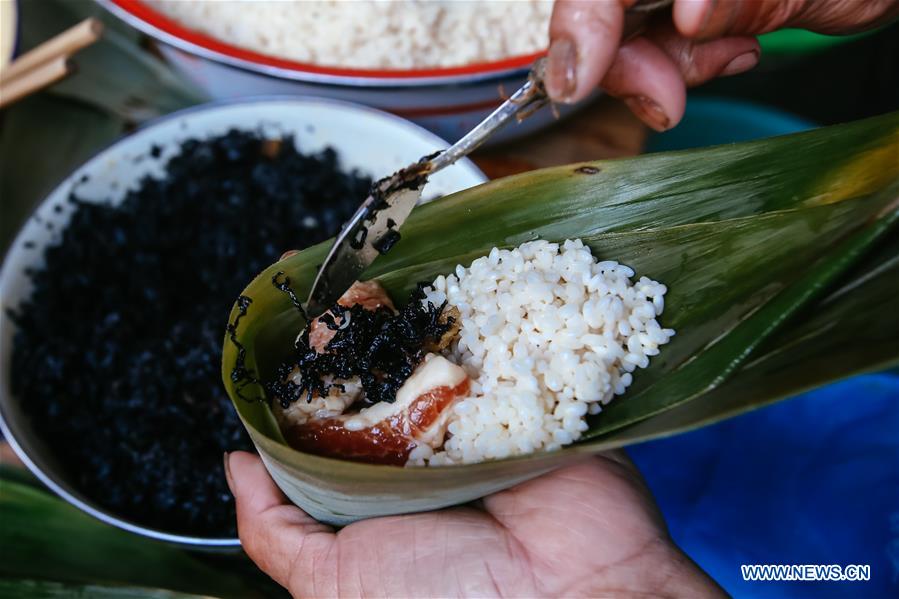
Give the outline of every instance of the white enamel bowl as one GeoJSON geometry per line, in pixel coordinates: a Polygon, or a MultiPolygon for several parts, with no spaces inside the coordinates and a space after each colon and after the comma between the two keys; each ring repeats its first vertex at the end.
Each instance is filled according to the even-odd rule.
{"type": "MultiPolygon", "coordinates": [[[[160,42],[159,49],[180,72],[215,99],[230,98],[262,94],[300,94],[352,101],[381,109],[407,118],[453,142],[478,123],[501,102],[503,93],[510,94],[524,83],[529,67],[541,53],[513,57],[499,61],[448,68],[405,70],[340,69],[296,62],[247,50],[187,28],[161,14],[144,0],[96,0],[113,14],[160,42]]],[[[517,126],[509,126],[487,142],[496,143],[525,135],[551,124],[556,120],[551,110],[541,110],[517,126]]],[[[563,114],[569,112],[573,107],[559,106],[563,114]]]]}
{"type": "MultiPolygon", "coordinates": [[[[330,146],[337,150],[343,169],[357,169],[378,178],[446,146],[446,142],[416,125],[398,117],[365,107],[341,102],[307,98],[273,99],[269,98],[200,106],[164,117],[119,140],[80,167],[49,194],[22,228],[6,256],[0,271],[0,429],[24,463],[47,486],[70,503],[102,521],[141,535],[188,546],[206,549],[236,547],[239,543],[236,538],[201,538],[148,528],[111,513],[77,490],[62,471],[51,453],[35,435],[10,388],[10,363],[15,326],[7,313],[7,308],[14,308],[31,293],[31,284],[25,269],[41,267],[44,247],[58,240],[69,219],[72,207],[67,198],[75,186],[80,197],[92,200],[117,202],[146,175],[161,175],[166,160],[177,152],[180,142],[187,139],[213,136],[234,128],[293,134],[300,149],[308,153],[330,146]],[[154,146],[162,150],[155,159],[149,154],[154,146]]],[[[480,184],[487,179],[467,158],[434,176],[425,191],[426,198],[446,194],[480,184]]],[[[223,327],[228,314],[223,314],[223,327]]]]}

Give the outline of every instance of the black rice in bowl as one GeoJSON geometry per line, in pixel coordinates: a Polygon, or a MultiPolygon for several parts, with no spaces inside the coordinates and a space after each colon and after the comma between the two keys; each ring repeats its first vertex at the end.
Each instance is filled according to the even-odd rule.
{"type": "Polygon", "coordinates": [[[292,138],[272,139],[255,132],[233,130],[217,138],[184,141],[178,154],[168,161],[164,178],[146,178],[117,205],[83,201],[75,190],[69,199],[76,208],[58,243],[46,249],[44,269],[30,273],[35,288],[30,298],[10,313],[17,326],[12,355],[12,386],[39,437],[48,445],[80,492],[115,514],[142,525],[173,533],[212,537],[235,536],[233,502],[222,473],[222,452],[252,447],[220,381],[220,352],[229,310],[246,283],[287,249],[300,249],[333,236],[363,200],[372,181],[365,176],[341,171],[333,149],[310,155],[297,151],[292,138]]]}

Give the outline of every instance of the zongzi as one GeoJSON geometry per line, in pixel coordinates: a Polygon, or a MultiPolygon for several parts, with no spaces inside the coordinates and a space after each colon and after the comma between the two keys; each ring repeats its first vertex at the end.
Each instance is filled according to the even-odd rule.
{"type": "Polygon", "coordinates": [[[663,311],[666,286],[644,277],[633,283],[634,270],[612,261],[596,262],[589,248],[577,239],[559,244],[538,240],[507,251],[498,249],[427,284],[419,284],[402,310],[396,310],[384,289],[375,281],[355,284],[330,311],[312,322],[298,337],[293,355],[280,367],[276,380],[267,386],[276,400],[274,409],[289,445],[309,453],[372,463],[416,466],[470,463],[553,449],[575,442],[587,428],[586,415],[600,413],[602,405],[626,391],[637,368],[645,368],[674,333],[655,320],[663,311]]]}

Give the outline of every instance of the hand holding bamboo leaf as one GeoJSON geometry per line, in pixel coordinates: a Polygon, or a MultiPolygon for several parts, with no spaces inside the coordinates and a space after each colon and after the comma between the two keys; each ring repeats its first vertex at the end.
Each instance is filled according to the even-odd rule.
{"type": "Polygon", "coordinates": [[[635,467],[624,454],[611,451],[486,498],[477,505],[421,514],[368,520],[334,531],[290,504],[267,473],[259,458],[244,451],[225,456],[229,482],[237,501],[239,531],[245,551],[266,572],[296,596],[522,596],[609,596],[613,594],[657,594],[661,588],[673,596],[725,596],[719,587],[672,543],[658,509],[635,467]]]}
{"type": "MultiPolygon", "coordinates": [[[[225,342],[223,368],[224,382],[272,476],[289,497],[315,518],[343,525],[361,518],[436,509],[483,497],[541,475],[575,458],[701,425],[859,370],[866,362],[847,357],[863,350],[867,364],[894,363],[897,350],[887,340],[896,327],[866,332],[870,347],[858,341],[861,328],[842,318],[832,322],[814,355],[794,343],[805,322],[826,308],[840,311],[881,302],[881,286],[863,284],[869,276],[880,281],[882,261],[869,274],[853,268],[875,244],[890,238],[897,216],[894,204],[899,183],[896,136],[897,114],[807,133],[731,146],[548,169],[494,182],[421,207],[409,218],[402,243],[372,265],[365,277],[378,279],[394,297],[404,297],[417,281],[428,280],[488,253],[498,242],[514,246],[530,239],[583,239],[598,256],[616,258],[669,286],[663,325],[679,331],[670,348],[636,378],[627,395],[590,420],[586,439],[566,448],[513,459],[444,468],[394,468],[327,459],[292,450],[285,443],[268,406],[239,399],[229,375],[234,365],[234,346],[225,342]],[[775,384],[762,384],[760,372],[787,367],[775,384]],[[859,291],[825,300],[837,285],[850,285],[859,291]],[[820,369],[810,366],[824,356],[839,367],[820,369]]],[[[326,247],[317,246],[288,257],[261,274],[243,293],[254,300],[236,335],[247,350],[247,366],[265,374],[276,367],[302,324],[289,300],[270,283],[275,272],[286,272],[298,293],[307,288],[326,247]]],[[[887,258],[895,257],[895,245],[887,245],[887,258]]]]}

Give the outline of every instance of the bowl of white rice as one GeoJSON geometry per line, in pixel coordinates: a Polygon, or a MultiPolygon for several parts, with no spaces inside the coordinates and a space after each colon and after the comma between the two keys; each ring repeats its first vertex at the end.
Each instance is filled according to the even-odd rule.
{"type": "MultiPolygon", "coordinates": [[[[216,99],[265,94],[293,94],[314,95],[363,103],[410,119],[451,141],[460,137],[524,82],[530,64],[546,50],[553,0],[391,0],[318,0],[296,1],[258,0],[96,0],[114,14],[159,41],[159,49],[174,66],[216,99]]],[[[550,111],[541,111],[517,126],[510,127],[492,142],[519,136],[549,125],[554,119],[550,111]]]]}

